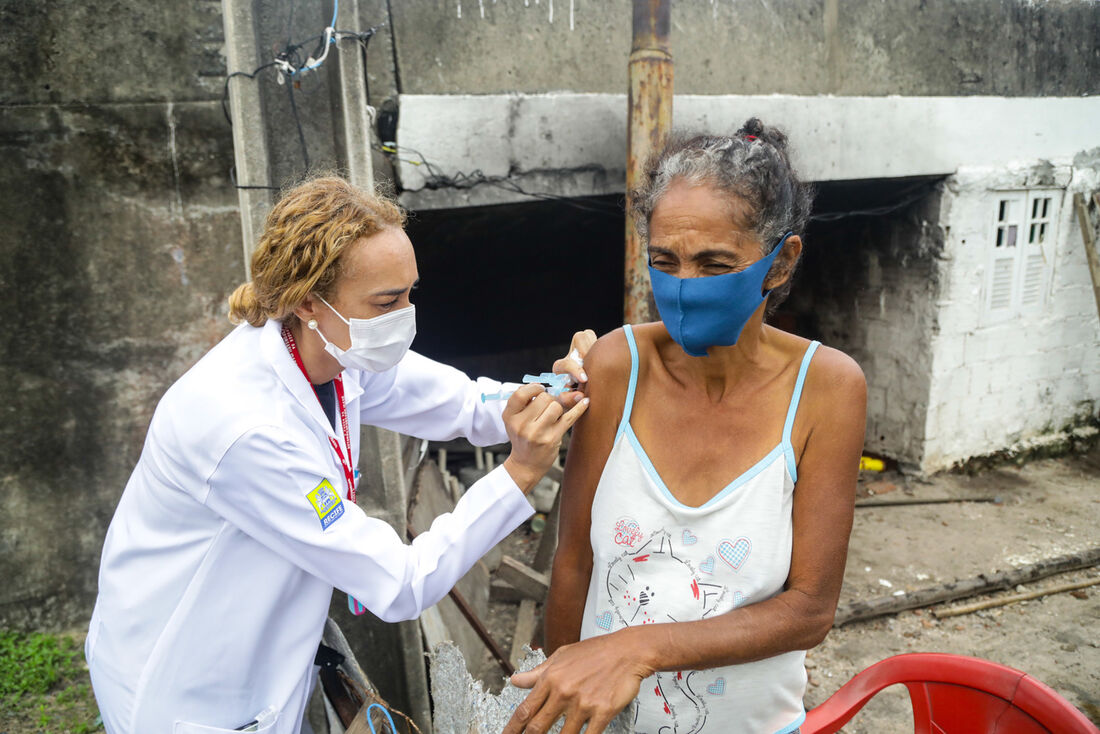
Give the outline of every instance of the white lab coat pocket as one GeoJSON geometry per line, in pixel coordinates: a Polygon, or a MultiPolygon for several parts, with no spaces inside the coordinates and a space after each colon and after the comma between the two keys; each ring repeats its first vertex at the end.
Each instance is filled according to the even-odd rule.
{"type": "Polygon", "coordinates": [[[210,726],[177,720],[173,727],[173,734],[234,734],[234,732],[265,732],[273,729],[278,719],[278,712],[272,708],[268,708],[256,715],[253,721],[242,727],[231,729],[210,726]]]}

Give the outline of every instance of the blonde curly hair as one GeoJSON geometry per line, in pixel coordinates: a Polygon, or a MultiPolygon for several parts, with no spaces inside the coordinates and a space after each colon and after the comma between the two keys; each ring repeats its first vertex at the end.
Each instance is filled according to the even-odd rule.
{"type": "Polygon", "coordinates": [[[311,292],[324,297],[330,296],[341,269],[342,256],[350,245],[388,228],[403,228],[406,220],[405,212],[394,202],[380,193],[363,191],[338,176],[327,175],[304,181],[285,193],[267,216],[263,232],[251,260],[251,281],[238,286],[229,298],[229,318],[234,324],[246,321],[253,326],[261,326],[269,319],[291,322],[297,318],[293,312],[311,292]]]}

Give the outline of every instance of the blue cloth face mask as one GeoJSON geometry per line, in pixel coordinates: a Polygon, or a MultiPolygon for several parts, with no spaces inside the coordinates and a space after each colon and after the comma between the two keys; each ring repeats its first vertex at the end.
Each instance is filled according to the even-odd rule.
{"type": "Polygon", "coordinates": [[[770,254],[740,272],[704,277],[682,279],[649,266],[651,284],[658,311],[672,338],[691,356],[706,357],[709,346],[734,346],[749,319],[771,291],[762,292],[763,284],[777,255],[793,232],[788,232],[770,254]]]}

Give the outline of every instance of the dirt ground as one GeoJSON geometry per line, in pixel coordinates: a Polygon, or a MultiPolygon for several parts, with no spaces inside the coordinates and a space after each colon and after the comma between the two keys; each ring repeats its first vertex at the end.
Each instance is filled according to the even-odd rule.
{"type": "MultiPolygon", "coordinates": [[[[865,473],[860,482],[860,497],[878,496],[885,500],[953,497],[972,500],[999,496],[1000,502],[968,502],[857,509],[840,603],[872,599],[1020,566],[1100,546],[1100,449],[1099,445],[1088,454],[1032,462],[1020,467],[999,468],[971,476],[945,473],[924,481],[891,473],[865,473]]],[[[810,681],[806,697],[807,708],[819,704],[859,671],[884,658],[905,652],[947,652],[981,657],[1020,669],[1048,684],[1100,725],[1100,585],[938,621],[929,609],[909,611],[838,627],[806,658],[810,681]]],[[[905,689],[897,685],[877,695],[843,730],[852,734],[913,732],[911,710],[905,689]]],[[[517,608],[515,603],[493,602],[486,623],[493,635],[506,651],[510,649],[517,608]]],[[[530,563],[540,537],[525,526],[505,540],[503,552],[530,563]]],[[[0,714],[0,733],[17,734],[46,731],[40,723],[50,710],[11,719],[0,714]]],[[[1100,566],[1087,570],[1052,576],[1017,590],[1026,591],[1078,580],[1100,579],[1100,566]]],[[[490,689],[498,690],[504,678],[487,652],[480,661],[470,661],[470,666],[490,689]]],[[[94,717],[94,701],[85,693],[88,721],[94,717]]],[[[84,627],[72,632],[80,643],[84,627]]]]}
{"type": "MultiPolygon", "coordinates": [[[[892,472],[864,473],[860,482],[860,497],[880,496],[882,500],[942,498],[979,499],[998,497],[1000,502],[968,502],[857,509],[840,603],[872,599],[1005,570],[1100,546],[1100,445],[1089,453],[989,470],[975,475],[943,474],[920,480],[892,472]]],[[[929,609],[908,611],[834,628],[824,643],[808,654],[807,708],[819,704],[859,671],[886,657],[906,652],[947,652],[984,658],[1025,671],[1050,686],[1100,724],[1100,585],[941,620],[929,609]]],[[[911,709],[905,689],[895,685],[876,696],[843,730],[854,734],[913,731],[911,709]]],[[[1081,580],[1100,579],[1100,566],[1087,570],[1056,575],[1010,591],[938,605],[935,609],[1081,580]]],[[[493,603],[489,621],[494,636],[510,649],[516,604],[493,603]]],[[[538,537],[522,528],[506,541],[506,552],[521,558],[532,558],[538,537]]],[[[482,678],[494,688],[500,680],[499,669],[486,657],[482,678]]]]}
{"type": "MultiPolygon", "coordinates": [[[[972,476],[945,474],[920,482],[893,476],[862,484],[864,488],[894,484],[898,488],[884,497],[1001,497],[1002,503],[967,503],[857,509],[841,602],[874,598],[900,590],[910,591],[998,570],[1004,570],[1100,546],[1100,449],[1087,455],[1034,462],[1019,468],[1003,468],[972,476]]],[[[915,610],[839,627],[807,657],[811,683],[805,700],[808,707],[820,703],[856,673],[884,657],[907,652],[947,652],[984,658],[1022,670],[1055,689],[1095,722],[1100,721],[1100,585],[1073,593],[1062,593],[938,621],[928,610],[915,610]]],[[[844,730],[854,733],[912,730],[910,707],[905,689],[899,686],[879,694],[844,730]]],[[[1041,579],[1015,591],[1021,592],[1100,576],[1098,568],[1041,579]]]]}

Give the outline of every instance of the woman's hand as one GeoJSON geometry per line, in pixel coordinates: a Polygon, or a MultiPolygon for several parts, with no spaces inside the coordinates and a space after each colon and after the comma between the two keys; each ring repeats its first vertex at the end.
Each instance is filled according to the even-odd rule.
{"type": "Polygon", "coordinates": [[[572,378],[574,383],[581,387],[576,391],[563,392],[557,399],[565,408],[580,400],[581,391],[588,378],[583,368],[583,359],[597,339],[595,332],[591,329],[575,332],[571,341],[569,354],[555,361],[552,367],[552,372],[556,374],[569,374],[572,378]]]}
{"type": "Polygon", "coordinates": [[[588,725],[587,734],[600,734],[616,715],[637,696],[641,682],[655,671],[639,661],[639,647],[630,640],[631,630],[627,629],[561,647],[545,662],[528,672],[514,674],[510,681],[518,687],[534,689],[516,709],[503,734],[542,734],[548,731],[562,715],[566,718],[561,734],[578,734],[584,724],[588,725]]]}
{"type": "Polygon", "coordinates": [[[511,443],[512,450],[504,465],[509,474],[523,492],[530,491],[559,455],[563,435],[587,409],[589,402],[588,398],[579,399],[567,412],[562,405],[547,393],[541,384],[528,384],[517,390],[509,399],[503,413],[504,424],[511,443]]]}

